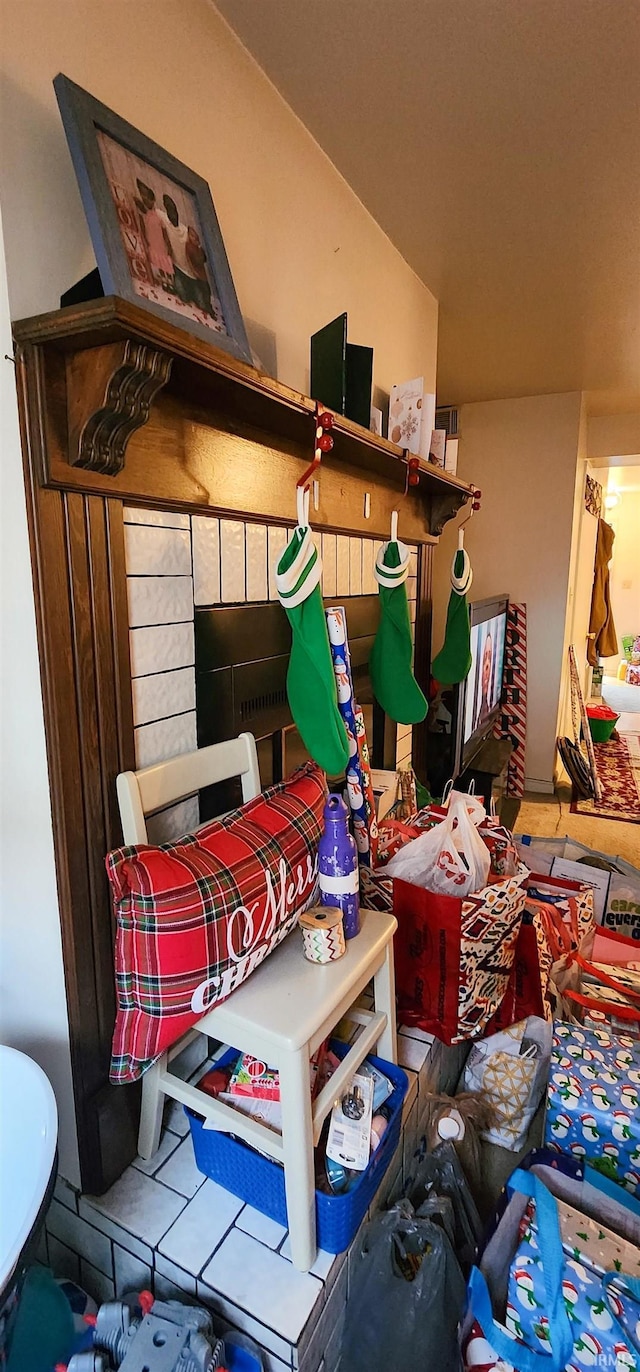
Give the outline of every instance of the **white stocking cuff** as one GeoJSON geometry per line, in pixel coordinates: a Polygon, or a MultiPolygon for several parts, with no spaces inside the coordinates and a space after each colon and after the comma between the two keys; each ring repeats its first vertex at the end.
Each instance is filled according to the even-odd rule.
{"type": "Polygon", "coordinates": [[[304,602],[320,582],[322,575],[322,560],[316,546],[310,529],[298,527],[294,531],[293,538],[301,539],[300,545],[292,563],[284,572],[276,571],[276,588],[280,602],[286,608],[293,608],[304,602]]]}
{"type": "Polygon", "coordinates": [[[410,549],[399,540],[396,544],[400,557],[400,565],[396,567],[389,567],[385,565],[384,560],[385,553],[391,545],[391,540],[382,545],[377,555],[374,570],[375,577],[379,585],[389,589],[402,584],[406,581],[409,574],[410,556],[410,549]]]}

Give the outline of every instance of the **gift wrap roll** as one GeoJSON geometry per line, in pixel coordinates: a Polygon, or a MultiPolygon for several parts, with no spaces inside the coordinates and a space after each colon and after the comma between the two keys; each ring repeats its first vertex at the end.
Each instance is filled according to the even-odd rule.
{"type": "Polygon", "coordinates": [[[304,953],[308,960],[320,964],[337,960],[344,955],[346,948],[342,912],[335,907],[327,907],[317,906],[300,915],[299,924],[303,934],[304,953]]]}
{"type": "MultiPolygon", "coordinates": [[[[367,791],[366,771],[363,767],[357,733],[357,707],[354,697],[352,677],[344,607],[334,606],[326,609],[327,628],[336,681],[338,708],[344,722],[349,744],[350,755],[346,776],[349,805],[352,812],[354,833],[358,851],[359,862],[370,867],[375,859],[371,838],[371,817],[367,811],[366,795],[367,791]]],[[[362,715],[362,729],[364,733],[364,719],[362,715]]],[[[375,824],[375,807],[372,818],[375,824]]]]}

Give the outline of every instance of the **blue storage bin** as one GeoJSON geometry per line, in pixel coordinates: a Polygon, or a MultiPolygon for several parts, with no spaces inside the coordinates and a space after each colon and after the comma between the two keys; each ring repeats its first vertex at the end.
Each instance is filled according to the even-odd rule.
{"type": "MultiPolygon", "coordinates": [[[[229,1134],[203,1128],[202,1118],[185,1107],[190,1126],[197,1167],[201,1172],[244,1201],[285,1227],[289,1228],[285,1195],[284,1170],[280,1165],[229,1134]]],[[[400,1137],[403,1104],[408,1086],[407,1076],[402,1069],[369,1054],[368,1059],[388,1077],[394,1089],[386,1104],[390,1112],[389,1122],[380,1144],[360,1178],[348,1192],[340,1195],[329,1195],[316,1190],[316,1222],[318,1247],[331,1253],[340,1253],[349,1246],[368,1210],[392,1160],[400,1137]]],[[[349,1046],[335,1041],[330,1045],[338,1057],[345,1057],[349,1046]]],[[[231,1050],[218,1065],[227,1066],[238,1054],[231,1050]]]]}

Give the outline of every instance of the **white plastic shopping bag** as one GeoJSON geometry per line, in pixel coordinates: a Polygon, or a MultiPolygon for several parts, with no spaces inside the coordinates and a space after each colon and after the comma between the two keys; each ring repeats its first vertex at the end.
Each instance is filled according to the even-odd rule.
{"type": "Polygon", "coordinates": [[[466,795],[458,794],[449,805],[446,817],[436,826],[403,847],[387,865],[386,874],[397,877],[435,893],[463,896],[477,892],[487,884],[490,868],[490,856],[468,812],[466,795]]]}

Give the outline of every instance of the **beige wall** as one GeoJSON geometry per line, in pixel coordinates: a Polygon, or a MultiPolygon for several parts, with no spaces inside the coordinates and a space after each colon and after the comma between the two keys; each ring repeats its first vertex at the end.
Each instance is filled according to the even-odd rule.
{"type": "MultiPolygon", "coordinates": [[[[88,232],[52,87],[53,76],[62,71],[209,180],[249,336],[265,362],[285,382],[308,391],[309,334],[347,308],[351,341],[374,346],[374,379],[383,390],[408,377],[424,373],[427,390],[435,389],[437,305],[297,119],[205,0],[5,0],[1,10],[2,83],[0,196],[4,221],[10,311],[14,319],[58,307],[59,295],[94,265],[88,232]]],[[[11,596],[3,619],[5,661],[13,663],[14,683],[3,699],[3,726],[10,744],[5,778],[9,815],[5,836],[12,856],[21,852],[27,828],[37,826],[37,861],[24,858],[32,883],[21,895],[7,862],[2,958],[4,1008],[0,1036],[33,1051],[52,1076],[60,1110],[61,1171],[77,1181],[77,1158],[44,745],[15,398],[11,383],[2,459],[8,494],[1,514],[11,596]]],[[[5,309],[2,353],[11,349],[5,309]]]]}
{"type": "Polygon", "coordinates": [[[610,569],[610,584],[612,609],[620,650],[619,656],[605,659],[605,671],[614,675],[621,657],[621,639],[623,635],[640,634],[640,466],[627,466],[608,470],[607,494],[618,493],[620,502],[605,512],[605,517],[616,532],[610,569]]]}
{"type": "MultiPolygon", "coordinates": [[[[47,775],[43,715],[18,426],[17,403],[12,368],[5,362],[0,369],[1,529],[0,543],[2,595],[1,637],[2,685],[0,728],[0,1002],[0,1041],[29,1054],[47,1073],[55,1091],[60,1118],[59,1155],[61,1172],[72,1181],[79,1180],[75,1119],[72,1102],[71,1065],[47,775]]],[[[2,226],[0,218],[0,357],[11,353],[12,345],[2,247],[2,226]]]]}
{"type": "Polygon", "coordinates": [[[89,238],[51,82],[61,70],[204,177],[211,187],[243,314],[276,335],[279,379],[308,391],[309,334],[347,308],[351,342],[374,345],[374,381],[387,391],[393,382],[424,373],[427,389],[435,389],[437,304],[207,0],[3,0],[2,43],[5,84],[2,118],[2,194],[11,310],[14,318],[57,307],[59,294],[94,265],[89,238]]]}
{"type": "MultiPolygon", "coordinates": [[[[482,490],[482,508],[467,528],[466,542],[475,575],[469,598],[478,599],[503,592],[528,606],[528,724],[526,770],[528,789],[552,791],[556,732],[562,681],[581,414],[581,393],[573,393],[469,404],[462,407],[458,474],[482,490]]],[[[456,542],[456,527],[448,526],[435,555],[434,650],[441,645],[449,588],[448,573],[456,542]]]]}

